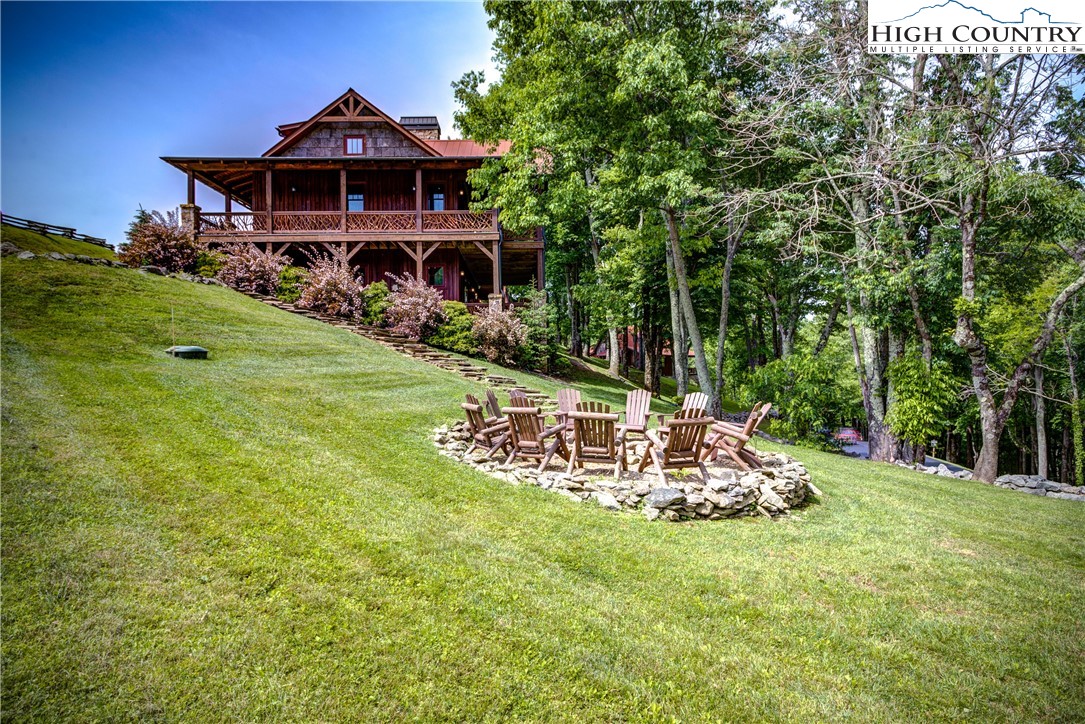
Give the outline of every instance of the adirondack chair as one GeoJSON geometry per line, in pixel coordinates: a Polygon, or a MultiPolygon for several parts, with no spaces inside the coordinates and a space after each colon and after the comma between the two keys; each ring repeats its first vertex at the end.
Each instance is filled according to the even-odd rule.
{"type": "Polygon", "coordinates": [[[708,471],[701,458],[705,436],[713,423],[713,418],[703,416],[703,412],[694,411],[690,412],[680,410],[668,423],[665,442],[660,435],[661,431],[651,430],[646,431],[648,446],[637,470],[643,472],[650,460],[654,464],[662,484],[666,485],[665,470],[699,467],[704,482],[708,482],[708,471]]]}
{"type": "MultiPolygon", "coordinates": [[[[706,393],[700,392],[696,392],[685,395],[680,411],[686,413],[700,411],[697,416],[701,416],[707,411],[708,405],[708,397],[706,393]]],[[[665,414],[658,415],[659,427],[666,427],[668,424],[668,419],[673,416],[665,414]]]]}
{"type": "Polygon", "coordinates": [[[487,388],[486,393],[486,400],[485,405],[487,409],[488,417],[495,420],[503,418],[496,394],[492,388],[487,388]]]}
{"type": "Polygon", "coordinates": [[[488,459],[499,449],[507,450],[510,446],[509,437],[509,422],[503,418],[496,421],[488,420],[484,414],[484,407],[480,404],[475,396],[468,394],[465,403],[461,403],[461,407],[465,410],[469,432],[472,436],[472,442],[465,454],[469,454],[476,448],[485,448],[487,451],[484,458],[488,459]]]}
{"type": "Polygon", "coordinates": [[[506,415],[509,429],[511,450],[505,464],[510,464],[518,457],[522,457],[541,460],[538,471],[543,471],[555,453],[559,454],[565,460],[569,460],[569,451],[564,439],[565,424],[559,424],[544,430],[544,417],[539,407],[502,407],[502,412],[506,415]],[[547,447],[547,438],[553,439],[547,447]]]}
{"type": "Polygon", "coordinates": [[[510,396],[510,407],[530,407],[530,402],[526,394],[522,390],[516,389],[512,389],[509,394],[510,396]]]}
{"type": "Polygon", "coordinates": [[[564,423],[568,431],[572,431],[572,423],[568,418],[569,413],[576,410],[578,405],[581,401],[581,395],[580,391],[572,388],[564,388],[557,391],[558,412],[553,413],[559,423],[564,423]]]}
{"type": "Polygon", "coordinates": [[[625,440],[627,431],[616,426],[620,415],[611,413],[608,405],[592,402],[583,402],[577,405],[577,409],[567,414],[573,430],[573,449],[569,459],[567,473],[571,475],[578,463],[591,462],[614,463],[614,478],[618,479],[622,470],[628,469],[626,445],[625,440]]]}
{"type": "Polygon", "coordinates": [[[721,451],[728,455],[743,471],[764,467],[762,462],[752,451],[744,449],[772,408],[772,403],[758,404],[751,411],[744,426],[740,427],[724,422],[716,422],[711,429],[711,434],[705,442],[705,451],[701,459],[713,461],[721,451]]]}
{"type": "Polygon", "coordinates": [[[628,392],[626,399],[625,422],[618,425],[619,429],[624,430],[627,434],[634,433],[644,436],[648,426],[651,395],[646,389],[636,389],[628,392]]]}

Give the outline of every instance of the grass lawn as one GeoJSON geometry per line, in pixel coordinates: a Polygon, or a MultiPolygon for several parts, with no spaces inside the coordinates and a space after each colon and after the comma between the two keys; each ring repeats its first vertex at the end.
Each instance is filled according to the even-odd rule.
{"type": "Polygon", "coordinates": [[[50,252],[57,252],[71,254],[79,254],[99,258],[115,259],[115,255],[112,249],[58,235],[44,234],[4,224],[0,226],[0,241],[7,241],[24,250],[31,251],[37,254],[44,254],[50,252]]]}
{"type": "Polygon", "coordinates": [[[429,439],[431,427],[456,419],[469,382],[340,330],[271,308],[231,291],[117,269],[9,258],[3,261],[2,709],[6,718],[49,721],[151,718],[195,720],[660,720],[1080,720],[1085,702],[1085,506],[796,448],[825,499],[778,523],[762,519],[675,525],[577,503],[534,487],[512,487],[438,456],[429,439]],[[168,359],[171,306],[176,312],[177,341],[210,348],[208,362],[168,359]]]}

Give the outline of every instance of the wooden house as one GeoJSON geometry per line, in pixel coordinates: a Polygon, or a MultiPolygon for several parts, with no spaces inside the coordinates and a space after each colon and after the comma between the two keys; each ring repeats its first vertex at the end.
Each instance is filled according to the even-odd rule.
{"type": "Polygon", "coordinates": [[[471,192],[466,173],[507,148],[487,148],[468,140],[441,140],[436,116],[392,118],[353,90],[349,90],[307,120],[277,126],[281,139],[260,157],[162,157],[166,162],[187,174],[187,204],[182,206],[182,218],[201,239],[211,243],[248,242],[268,253],[287,254],[296,264],[305,265],[308,251],[328,251],[343,254],[367,282],[387,279],[385,273],[413,274],[440,288],[445,298],[475,304],[503,298],[507,286],[543,283],[543,230],[524,236],[505,233],[496,210],[480,213],[469,210],[471,192]],[[206,211],[195,205],[195,184],[199,181],[223,196],[223,210],[206,211]]]}

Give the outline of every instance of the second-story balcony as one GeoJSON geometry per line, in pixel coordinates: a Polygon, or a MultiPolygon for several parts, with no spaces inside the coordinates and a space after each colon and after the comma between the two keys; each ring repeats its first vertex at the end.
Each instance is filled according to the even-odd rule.
{"type": "Polygon", "coordinates": [[[200,236],[245,236],[275,234],[296,234],[300,233],[368,235],[429,233],[436,234],[467,234],[492,235],[498,232],[496,212],[456,211],[398,211],[328,212],[287,211],[259,212],[199,212],[197,229],[200,236]]]}

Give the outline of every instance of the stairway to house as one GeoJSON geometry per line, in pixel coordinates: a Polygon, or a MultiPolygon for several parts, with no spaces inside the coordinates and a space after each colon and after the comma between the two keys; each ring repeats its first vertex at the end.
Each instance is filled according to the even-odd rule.
{"type": "Polygon", "coordinates": [[[357,334],[404,355],[419,359],[442,369],[458,373],[467,379],[480,382],[508,393],[514,390],[522,391],[534,405],[548,411],[557,409],[557,401],[540,391],[521,385],[514,379],[505,375],[493,374],[486,368],[469,358],[432,347],[423,343],[414,341],[386,329],[351,322],[345,319],[302,309],[271,296],[247,292],[250,297],[282,310],[308,317],[357,334]]]}

